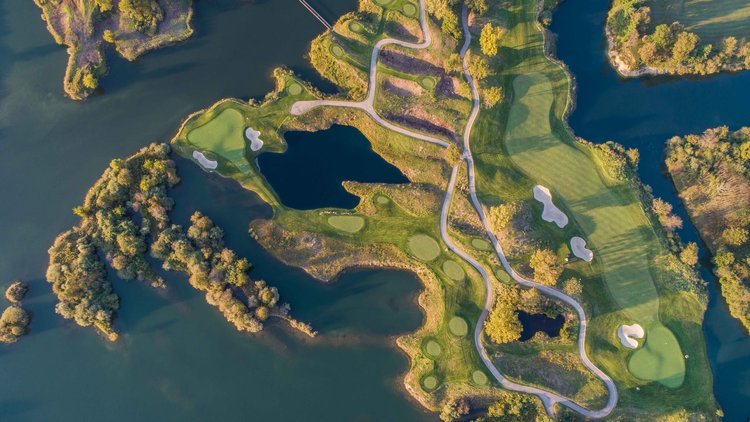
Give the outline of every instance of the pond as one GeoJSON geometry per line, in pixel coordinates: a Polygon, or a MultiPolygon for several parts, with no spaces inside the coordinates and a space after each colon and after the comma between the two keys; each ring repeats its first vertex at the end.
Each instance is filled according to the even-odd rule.
{"type": "Polygon", "coordinates": [[[372,150],[370,143],[365,136],[354,127],[339,125],[333,125],[330,129],[313,132],[293,131],[284,133],[284,137],[288,145],[288,150],[282,154],[265,153],[258,156],[258,163],[261,171],[286,206],[302,210],[331,207],[352,209],[358,204],[359,198],[343,189],[342,182],[349,181],[376,183],[407,183],[408,179],[398,169],[372,150]]]}
{"type": "MultiPolygon", "coordinates": [[[[696,229],[690,222],[670,180],[664,169],[664,142],[673,136],[700,132],[723,124],[735,129],[750,124],[747,101],[750,96],[750,72],[684,79],[665,77],[621,80],[607,62],[603,27],[610,0],[569,0],[562,3],[554,15],[551,29],[557,36],[557,56],[568,65],[577,80],[576,107],[568,120],[576,135],[593,142],[612,140],[640,150],[639,172],[643,181],[654,189],[654,194],[675,205],[675,210],[683,219],[685,226],[680,232],[682,240],[700,242],[696,229]]],[[[709,281],[710,301],[704,324],[704,332],[714,376],[714,392],[728,420],[746,420],[750,415],[750,385],[746,380],[750,379],[750,338],[737,321],[732,318],[718,290],[718,282],[705,266],[701,270],[703,278],[709,281]]],[[[707,263],[706,250],[702,248],[702,262],[707,263]]]]}
{"type": "Polygon", "coordinates": [[[520,341],[525,341],[531,339],[538,332],[543,332],[550,337],[558,337],[565,322],[564,316],[562,315],[552,318],[544,314],[532,314],[522,311],[518,311],[518,316],[523,328],[521,334],[520,341]]]}

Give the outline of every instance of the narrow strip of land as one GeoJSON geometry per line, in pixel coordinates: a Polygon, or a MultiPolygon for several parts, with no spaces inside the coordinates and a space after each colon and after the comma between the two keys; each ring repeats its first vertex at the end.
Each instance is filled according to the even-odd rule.
{"type": "MultiPolygon", "coordinates": [[[[482,342],[482,334],[484,323],[493,303],[494,293],[489,275],[480,263],[454,244],[447,233],[447,219],[457,176],[458,164],[453,169],[441,212],[440,231],[444,242],[451,250],[475,268],[483,278],[486,290],[486,299],[474,332],[475,346],[482,360],[498,382],[506,389],[537,395],[542,401],[548,413],[553,415],[555,403],[562,404],[588,418],[603,418],[610,414],[617,402],[618,396],[617,388],[612,379],[592,363],[585,351],[585,341],[588,321],[581,305],[572,298],[553,288],[539,284],[524,278],[511,267],[496,237],[491,230],[481,204],[476,194],[475,173],[474,163],[470,148],[471,131],[479,113],[480,105],[479,93],[475,83],[468,70],[468,59],[467,55],[471,42],[471,36],[468,25],[467,7],[463,6],[462,21],[465,42],[460,52],[464,74],[471,88],[473,107],[463,134],[464,150],[463,157],[467,165],[471,200],[493,245],[494,249],[504,268],[516,282],[526,287],[534,288],[573,307],[578,315],[580,322],[578,341],[578,352],[585,366],[604,382],[609,392],[607,404],[601,410],[590,410],[561,395],[534,387],[516,383],[505,378],[492,362],[482,342]]],[[[365,111],[379,124],[389,129],[411,137],[447,147],[448,143],[439,139],[410,131],[392,124],[381,118],[375,111],[373,106],[376,86],[376,67],[380,50],[386,45],[393,44],[412,49],[425,49],[431,44],[431,38],[424,8],[424,0],[420,0],[420,19],[424,40],[418,44],[387,38],[380,41],[375,46],[371,59],[369,84],[367,98],[362,102],[325,100],[303,101],[292,104],[291,113],[295,115],[301,115],[313,108],[323,106],[355,108],[365,111]]]]}

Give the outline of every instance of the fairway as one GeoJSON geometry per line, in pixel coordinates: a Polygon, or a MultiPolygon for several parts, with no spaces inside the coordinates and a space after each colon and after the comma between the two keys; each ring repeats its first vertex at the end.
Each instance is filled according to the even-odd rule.
{"type": "Polygon", "coordinates": [[[350,216],[332,216],[328,218],[328,224],[339,230],[344,231],[350,233],[355,233],[359,231],[364,227],[365,221],[363,217],[359,216],[350,216]]]}
{"type": "Polygon", "coordinates": [[[438,243],[431,237],[423,234],[419,234],[410,237],[408,241],[408,247],[412,254],[421,260],[426,261],[431,261],[438,257],[440,253],[440,248],[438,243]]]}
{"type": "Polygon", "coordinates": [[[670,24],[675,21],[679,21],[688,31],[695,32],[700,38],[703,43],[713,43],[716,48],[720,48],[722,38],[729,36],[734,36],[739,39],[750,37],[750,2],[743,0],[654,0],[648,3],[652,11],[652,27],[661,24],[670,24]]]}
{"type": "Polygon", "coordinates": [[[519,75],[513,80],[514,98],[508,119],[505,142],[513,163],[537,183],[550,187],[572,212],[570,217],[577,223],[589,241],[591,249],[598,250],[604,282],[616,304],[644,327],[648,327],[646,334],[650,340],[639,353],[652,354],[653,360],[661,362],[662,367],[655,365],[646,379],[658,379],[661,373],[675,361],[682,361],[682,353],[674,335],[659,322],[659,300],[650,269],[649,245],[659,245],[648,221],[635,196],[619,196],[604,184],[593,161],[581,150],[563,140],[550,127],[550,113],[554,92],[551,82],[542,74],[519,75]]]}
{"type": "Polygon", "coordinates": [[[237,110],[229,108],[222,111],[210,121],[203,125],[190,131],[187,135],[188,142],[197,148],[209,151],[221,157],[235,165],[239,170],[250,165],[245,156],[244,120],[242,114],[237,110]]]}

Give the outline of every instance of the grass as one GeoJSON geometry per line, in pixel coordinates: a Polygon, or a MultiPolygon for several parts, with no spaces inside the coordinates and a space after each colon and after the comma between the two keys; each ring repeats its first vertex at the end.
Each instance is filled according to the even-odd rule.
{"type": "Polygon", "coordinates": [[[471,378],[473,383],[482,386],[486,385],[488,383],[488,379],[486,375],[483,371],[479,370],[476,370],[472,372],[471,378]]]}
{"type": "Polygon", "coordinates": [[[188,141],[194,146],[202,150],[206,150],[218,155],[234,164],[238,168],[243,168],[249,165],[245,154],[244,119],[240,111],[230,108],[222,111],[214,118],[205,124],[190,131],[187,135],[188,141]]]}
{"type": "Polygon", "coordinates": [[[422,383],[422,384],[426,391],[431,391],[435,389],[438,385],[438,378],[432,375],[430,375],[423,378],[422,383]]]}
{"type": "Polygon", "coordinates": [[[675,388],[681,386],[685,378],[685,365],[683,359],[674,359],[664,360],[664,356],[670,357],[674,350],[680,350],[679,345],[671,332],[662,333],[658,332],[668,330],[666,327],[660,327],[652,328],[648,334],[644,347],[636,351],[631,357],[628,363],[628,368],[632,374],[641,379],[648,380],[655,380],[668,387],[675,388]]]}
{"type": "Polygon", "coordinates": [[[465,337],[468,333],[468,325],[465,319],[460,317],[456,316],[449,321],[449,328],[452,334],[459,337],[465,337]]]}
{"type": "Polygon", "coordinates": [[[458,281],[462,281],[465,277],[465,273],[463,269],[459,264],[452,260],[446,260],[442,266],[443,271],[452,279],[458,281]]]}
{"type": "Polygon", "coordinates": [[[410,252],[420,260],[429,262],[434,260],[439,256],[441,251],[439,245],[435,239],[427,235],[421,234],[411,236],[408,240],[408,248],[410,252]]]}
{"type": "Polygon", "coordinates": [[[481,239],[472,239],[471,241],[471,245],[476,249],[484,251],[488,251],[492,250],[492,247],[490,243],[485,240],[481,239]]]}
{"type": "Polygon", "coordinates": [[[439,357],[442,353],[442,348],[438,342],[434,340],[430,340],[426,343],[425,348],[425,352],[429,355],[433,357],[439,357]]]}
{"type": "Polygon", "coordinates": [[[651,25],[654,27],[659,24],[670,24],[678,20],[688,30],[697,34],[704,43],[710,43],[719,48],[722,39],[728,36],[734,36],[738,39],[750,38],[750,3],[745,0],[654,0],[647,3],[652,11],[651,25]]]}
{"type": "Polygon", "coordinates": [[[330,225],[339,230],[349,233],[356,233],[360,231],[365,226],[365,221],[363,217],[359,216],[341,215],[343,216],[333,216],[329,217],[327,221],[330,225]]]}

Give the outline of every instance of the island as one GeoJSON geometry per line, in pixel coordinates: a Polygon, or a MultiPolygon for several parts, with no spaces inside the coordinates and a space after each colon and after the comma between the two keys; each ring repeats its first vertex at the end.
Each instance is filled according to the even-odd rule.
{"type": "Polygon", "coordinates": [[[288,321],[295,328],[311,336],[316,335],[311,327],[290,317],[289,306],[281,302],[277,289],[262,280],[252,280],[249,275],[252,265],[224,245],[223,232],[210,218],[197,211],[190,219],[190,226],[186,229],[171,222],[169,213],[175,203],[168,191],[180,181],[174,163],[169,157],[171,149],[167,144],[152,144],[127,159],[115,159],[88,192],[83,204],[73,210],[81,219],[80,224],[58,236],[49,251],[50,261],[46,276],[58,300],[55,311],[64,318],[74,320],[79,326],[94,326],[110,340],[115,341],[119,337],[113,322],[121,302],[107,277],[105,262],[124,280],[135,279],[163,288],[168,286],[151,266],[150,257],[161,262],[163,269],[186,273],[191,286],[204,293],[207,302],[218,309],[238,331],[253,333],[261,331],[266,320],[273,317],[288,321]]]}
{"type": "Polygon", "coordinates": [[[732,132],[726,127],[718,127],[699,134],[673,138],[668,141],[666,164],[675,186],[692,220],[713,257],[714,271],[720,282],[722,294],[728,304],[731,315],[739,320],[745,329],[750,330],[750,126],[732,132]]]}
{"type": "Polygon", "coordinates": [[[42,19],[46,22],[48,30],[58,44],[67,46],[69,58],[63,84],[65,93],[74,100],[82,100],[92,94],[99,85],[99,80],[107,71],[105,52],[107,45],[111,44],[120,55],[128,60],[134,60],[143,53],[185,40],[192,35],[193,29],[191,25],[192,11],[192,0],[33,0],[42,10],[42,19]]]}
{"type": "Polygon", "coordinates": [[[17,279],[9,285],[5,292],[5,297],[11,306],[6,307],[0,315],[0,342],[5,343],[14,343],[22,336],[27,333],[29,325],[31,321],[31,313],[22,307],[22,301],[29,289],[27,284],[17,279]]]}
{"type": "MultiPolygon", "coordinates": [[[[593,144],[575,137],[565,122],[572,103],[570,74],[547,51],[549,36],[540,21],[556,4],[527,0],[493,4],[480,0],[361,0],[357,11],[344,15],[330,29],[312,41],[308,58],[317,71],[341,90],[327,96],[286,68],[274,70],[275,89],[262,100],[223,99],[187,117],[171,141],[174,150],[206,171],[233,179],[256,194],[274,210],[271,218],[251,221],[248,232],[272,255],[324,282],[334,282],[346,268],[400,268],[417,274],[425,287],[418,300],[426,316],[421,328],[396,340],[411,361],[403,386],[420,403],[446,420],[456,420],[475,410],[483,410],[489,417],[538,415],[542,417],[715,419],[721,412],[714,398],[701,324],[708,300],[706,286],[687,257],[694,247],[682,244],[674,231],[680,222],[667,202],[653,197],[637,176],[638,152],[613,143],[593,144]],[[408,178],[406,183],[343,181],[343,188],[357,199],[353,206],[291,206],[263,169],[264,155],[288,153],[287,134],[332,130],[340,126],[352,127],[369,141],[372,150],[408,178]]],[[[310,156],[311,162],[330,158],[310,156]]]]}
{"type": "Polygon", "coordinates": [[[662,74],[697,74],[704,75],[727,71],[750,70],[750,4],[741,0],[716,0],[707,2],[699,0],[613,0],[606,20],[606,33],[608,44],[608,54],[610,62],[621,76],[628,77],[662,74]]]}

